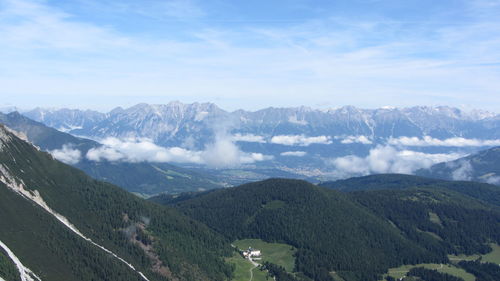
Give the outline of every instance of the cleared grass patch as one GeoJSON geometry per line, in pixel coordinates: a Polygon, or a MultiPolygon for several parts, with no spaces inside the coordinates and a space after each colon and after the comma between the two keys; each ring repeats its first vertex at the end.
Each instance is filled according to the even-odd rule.
{"type": "Polygon", "coordinates": [[[234,277],[233,277],[232,281],[268,281],[266,278],[268,272],[261,271],[258,267],[254,268],[250,261],[244,258],[237,253],[235,253],[231,258],[227,258],[225,262],[235,265],[234,277]],[[251,275],[250,270],[253,270],[251,275]]]}
{"type": "Polygon", "coordinates": [[[458,262],[462,260],[468,261],[472,261],[477,259],[482,256],[482,262],[488,262],[498,264],[500,264],[500,245],[496,244],[490,244],[492,250],[490,253],[483,255],[449,255],[448,258],[453,262],[458,262]]]}
{"type": "Polygon", "coordinates": [[[496,264],[500,264],[500,245],[496,244],[491,244],[490,246],[492,247],[493,251],[487,254],[482,256],[482,261],[487,262],[495,263],[496,264]]]}
{"type": "Polygon", "coordinates": [[[429,217],[430,221],[439,225],[442,226],[442,224],[441,220],[437,214],[432,212],[429,212],[429,217]]]}
{"type": "Polygon", "coordinates": [[[246,239],[242,240],[238,240],[232,243],[240,250],[245,250],[249,247],[260,250],[262,254],[262,260],[254,260],[261,264],[267,261],[271,263],[279,265],[285,268],[286,272],[293,272],[294,267],[295,263],[295,259],[294,255],[297,250],[291,246],[286,244],[276,243],[267,243],[262,240],[258,239],[246,239]]]}
{"type": "Polygon", "coordinates": [[[400,267],[396,268],[390,268],[388,274],[384,274],[384,279],[388,275],[393,277],[397,279],[402,277],[406,275],[410,269],[417,267],[422,267],[430,269],[435,269],[439,272],[449,274],[458,277],[462,278],[466,281],[475,281],[475,277],[472,274],[468,273],[464,270],[453,265],[447,264],[420,264],[416,265],[404,265],[400,267]]]}

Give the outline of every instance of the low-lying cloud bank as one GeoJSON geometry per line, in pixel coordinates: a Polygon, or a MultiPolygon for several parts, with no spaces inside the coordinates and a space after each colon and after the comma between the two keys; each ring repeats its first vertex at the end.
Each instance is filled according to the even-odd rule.
{"type": "Polygon", "coordinates": [[[76,149],[74,149],[72,145],[62,145],[64,146],[60,149],[56,149],[51,151],[49,151],[52,155],[52,156],[58,160],[67,164],[74,164],[78,163],[81,159],[82,158],[82,154],[80,150],[76,149]]]}
{"type": "Polygon", "coordinates": [[[302,157],[306,155],[308,153],[304,151],[286,151],[288,152],[283,152],[279,154],[282,156],[289,156],[302,157]]]}
{"type": "Polygon", "coordinates": [[[259,135],[249,134],[247,134],[243,135],[238,133],[232,136],[232,140],[236,142],[251,142],[262,143],[266,143],[266,141],[264,137],[259,135]]]}
{"type": "Polygon", "coordinates": [[[336,137],[336,139],[341,139],[341,143],[344,144],[351,144],[355,143],[366,144],[371,144],[373,143],[368,137],[361,135],[357,136],[348,136],[341,138],[343,137],[336,137]]]}
{"type": "Polygon", "coordinates": [[[270,141],[271,143],[284,145],[291,146],[308,146],[312,144],[332,144],[331,137],[327,136],[322,136],[308,137],[304,135],[276,135],[278,136],[273,136],[270,141]]]}
{"type": "Polygon", "coordinates": [[[405,146],[417,146],[421,147],[426,146],[436,146],[459,147],[470,147],[493,146],[500,146],[500,139],[490,140],[468,139],[460,137],[449,138],[441,140],[442,139],[433,138],[429,136],[424,136],[423,138],[413,137],[406,137],[392,138],[388,140],[388,144],[392,145],[405,146]]]}
{"type": "MultiPolygon", "coordinates": [[[[100,141],[102,146],[90,149],[86,154],[85,158],[91,161],[110,161],[114,162],[118,161],[135,163],[140,162],[168,162],[183,163],[204,164],[210,167],[219,168],[225,168],[237,166],[243,164],[249,164],[261,161],[271,160],[274,157],[260,153],[249,153],[241,151],[232,138],[225,135],[217,136],[214,142],[207,145],[204,150],[191,150],[179,147],[162,147],[155,144],[150,139],[121,139],[110,137],[100,141]]],[[[82,158],[82,153],[78,150],[73,148],[69,145],[64,145],[62,149],[49,151],[57,159],[68,164],[77,164],[82,158]]]]}
{"type": "Polygon", "coordinates": [[[186,163],[205,164],[211,167],[230,167],[237,166],[241,164],[248,164],[272,159],[272,156],[265,155],[260,153],[249,153],[241,151],[238,146],[236,146],[231,138],[224,136],[217,136],[214,142],[210,144],[202,151],[194,151],[179,147],[162,147],[155,144],[150,140],[146,139],[138,139],[121,140],[114,138],[108,138],[102,141],[103,146],[89,150],[86,156],[89,160],[98,161],[106,160],[111,161],[138,162],[167,162],[186,163]]]}
{"type": "Polygon", "coordinates": [[[380,145],[370,150],[366,157],[360,157],[352,155],[336,158],[330,161],[339,177],[345,177],[357,175],[366,175],[374,173],[397,173],[410,174],[419,169],[424,168],[428,168],[434,164],[441,162],[454,160],[464,155],[456,153],[446,154],[431,154],[407,150],[399,150],[394,147],[389,145],[383,146],[380,145]]]}

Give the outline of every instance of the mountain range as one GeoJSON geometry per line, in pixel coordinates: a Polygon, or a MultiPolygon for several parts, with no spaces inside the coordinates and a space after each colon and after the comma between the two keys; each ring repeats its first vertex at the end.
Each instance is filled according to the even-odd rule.
{"type": "Polygon", "coordinates": [[[404,136],[411,137],[430,136],[436,138],[462,137],[466,138],[493,139],[499,138],[500,116],[494,113],[476,110],[469,112],[449,107],[422,107],[400,108],[361,109],[351,106],[347,106],[336,109],[320,110],[306,107],[292,108],[268,108],[252,112],[243,110],[228,112],[210,103],[201,103],[185,104],[178,102],[173,102],[163,105],[139,104],[126,109],[118,107],[106,113],[88,110],[75,110],[65,109],[51,110],[40,108],[24,112],[27,117],[63,131],[94,137],[147,137],[162,145],[169,146],[181,144],[187,136],[198,134],[195,141],[201,141],[201,137],[214,134],[213,129],[226,129],[234,133],[260,135],[266,137],[279,135],[300,134],[308,136],[366,136],[373,141],[404,136]],[[214,125],[216,121],[223,124],[214,125]]]}
{"type": "Polygon", "coordinates": [[[184,104],[179,102],[171,102],[164,105],[139,104],[128,108],[116,108],[106,113],[88,110],[68,109],[48,109],[38,108],[21,113],[25,116],[67,133],[107,143],[107,149],[96,151],[94,158],[114,160],[118,157],[122,161],[170,162],[185,167],[205,170],[223,177],[226,182],[239,183],[238,179],[250,181],[287,173],[299,178],[317,180],[329,180],[338,178],[384,172],[411,173],[439,162],[449,161],[500,144],[500,115],[480,110],[466,111],[446,106],[428,107],[362,109],[351,106],[325,110],[313,109],[308,107],[288,108],[268,108],[256,111],[239,110],[228,112],[211,103],[184,104]],[[126,147],[142,147],[141,152],[130,155],[126,147]],[[352,166],[366,166],[366,169],[351,169],[352,166]],[[378,157],[383,163],[372,160],[381,154],[385,157],[378,157]],[[228,176],[227,169],[234,169],[228,176]]]}

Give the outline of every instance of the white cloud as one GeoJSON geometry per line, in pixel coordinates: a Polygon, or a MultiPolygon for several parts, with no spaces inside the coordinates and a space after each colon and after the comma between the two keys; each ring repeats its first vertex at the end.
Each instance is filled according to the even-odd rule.
{"type": "Polygon", "coordinates": [[[455,180],[471,180],[471,177],[473,172],[473,168],[469,161],[465,160],[462,160],[457,163],[451,162],[452,163],[447,163],[447,166],[453,169],[452,174],[452,179],[455,180]]]}
{"type": "Polygon", "coordinates": [[[247,134],[243,135],[238,133],[232,136],[232,140],[236,142],[249,142],[266,143],[266,142],[263,136],[251,134],[247,134]]]}
{"type": "Polygon", "coordinates": [[[388,140],[388,144],[394,145],[407,146],[437,146],[460,147],[469,147],[492,146],[496,146],[500,145],[500,139],[489,140],[469,139],[458,137],[450,138],[442,140],[428,136],[424,136],[422,139],[417,137],[406,137],[392,138],[388,140]]]}
{"type": "Polygon", "coordinates": [[[486,182],[490,184],[500,185],[500,176],[491,176],[486,179],[486,182]]]}
{"type": "Polygon", "coordinates": [[[67,164],[74,164],[78,163],[81,159],[82,155],[81,156],[81,151],[77,149],[73,149],[71,145],[67,144],[68,145],[64,144],[61,149],[57,149],[50,151],[49,151],[52,155],[52,156],[58,160],[67,164]]]}
{"type": "Polygon", "coordinates": [[[398,150],[394,147],[390,146],[379,146],[372,149],[365,158],[352,155],[333,159],[331,162],[336,169],[335,173],[342,177],[357,175],[365,175],[375,173],[397,173],[410,174],[419,169],[424,168],[428,168],[434,164],[441,162],[453,160],[463,156],[455,153],[449,154],[430,154],[408,150],[398,150]]]}
{"type": "Polygon", "coordinates": [[[162,147],[155,144],[150,139],[128,139],[122,140],[115,138],[107,138],[101,141],[103,146],[89,150],[86,156],[88,160],[97,161],[103,161],[144,162],[168,162],[185,163],[204,164],[216,168],[230,167],[262,161],[271,160],[272,156],[265,155],[260,153],[249,153],[241,151],[233,142],[230,137],[221,136],[217,136],[214,142],[208,145],[205,150],[199,151],[190,150],[179,147],[162,147]]]}
{"type": "Polygon", "coordinates": [[[122,140],[115,138],[107,138],[101,141],[103,146],[89,150],[86,156],[89,160],[96,161],[100,161],[104,160],[111,161],[140,162],[146,161],[151,162],[167,162],[190,163],[202,163],[201,153],[178,147],[173,147],[167,148],[158,146],[148,139],[130,139],[122,140]]]}
{"type": "Polygon", "coordinates": [[[342,139],[341,142],[343,144],[361,143],[362,144],[372,144],[372,142],[368,137],[361,135],[359,136],[347,136],[342,139]]]}
{"type": "Polygon", "coordinates": [[[304,151],[286,151],[288,152],[283,152],[279,154],[282,156],[291,156],[302,157],[306,155],[308,153],[304,151]]]}
{"type": "MultiPolygon", "coordinates": [[[[117,97],[126,104],[144,102],[145,97],[137,92],[162,93],[178,93],[177,97],[187,101],[206,100],[220,100],[224,107],[237,108],[242,106],[258,108],[264,99],[268,105],[311,105],[334,99],[336,104],[354,104],[371,107],[387,104],[402,106],[421,104],[464,104],[497,110],[500,97],[498,93],[499,29],[498,8],[480,6],[483,12],[488,11],[488,18],[473,14],[466,8],[470,3],[450,8],[450,15],[463,15],[466,19],[443,19],[440,14],[431,13],[428,20],[420,23],[401,21],[398,17],[382,21],[353,20],[331,15],[288,24],[225,24],[219,22],[220,13],[206,14],[202,8],[208,4],[192,1],[148,1],[147,6],[140,1],[65,1],[59,4],[53,1],[4,0],[0,6],[0,59],[5,67],[0,76],[3,92],[12,94],[9,101],[20,105],[65,104],[100,106],[116,103],[117,97]],[[73,2],[92,3],[100,7],[97,12],[73,8],[73,2]],[[204,17],[194,28],[192,24],[175,25],[183,20],[204,17]],[[144,24],[145,18],[137,18],[137,13],[157,19],[144,24]],[[130,29],[130,22],[137,22],[137,28],[130,29]],[[95,93],[91,103],[86,93],[95,93]],[[167,28],[140,28],[163,25],[167,28]],[[72,92],[74,100],[65,99],[72,92]],[[37,92],[27,98],[25,93],[37,92]],[[471,78],[470,72],[479,73],[471,78]]],[[[159,94],[149,99],[162,100],[175,96],[159,94]]]]}
{"type": "Polygon", "coordinates": [[[303,135],[276,135],[278,136],[273,136],[270,142],[276,144],[278,144],[290,146],[308,146],[312,144],[331,144],[332,142],[330,137],[328,136],[323,136],[307,137],[303,135]]]}

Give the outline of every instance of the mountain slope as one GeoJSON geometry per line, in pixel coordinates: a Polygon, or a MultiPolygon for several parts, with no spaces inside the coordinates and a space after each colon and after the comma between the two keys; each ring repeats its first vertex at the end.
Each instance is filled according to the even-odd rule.
{"type": "Polygon", "coordinates": [[[296,261],[296,270],[304,273],[315,280],[332,280],[328,272],[335,271],[348,280],[377,280],[377,273],[383,273],[387,268],[406,262],[443,261],[447,258],[443,253],[435,254],[407,240],[386,221],[377,217],[342,193],[318,187],[303,181],[278,179],[273,179],[222,190],[216,190],[175,204],[175,206],[190,216],[205,223],[212,228],[231,239],[258,238],[271,242],[279,242],[289,244],[297,248],[296,261]]]}
{"type": "Polygon", "coordinates": [[[75,149],[77,149],[85,153],[90,149],[99,146],[99,143],[87,139],[75,137],[69,134],[61,132],[53,128],[48,127],[41,123],[30,119],[17,112],[12,112],[7,114],[0,113],[0,123],[4,124],[10,128],[22,133],[25,134],[28,140],[44,150],[49,150],[60,149],[65,145],[70,145],[75,149]]]}
{"type": "MultiPolygon", "coordinates": [[[[500,241],[500,209],[484,200],[471,197],[467,193],[482,199],[492,194],[498,198],[500,191],[496,186],[478,184],[472,193],[466,190],[475,185],[448,184],[451,188],[445,188],[447,182],[413,177],[398,179],[399,175],[388,175],[371,183],[370,190],[346,193],[315,186],[306,182],[294,180],[274,179],[244,185],[237,187],[197,194],[188,194],[174,198],[162,196],[150,199],[157,202],[174,206],[188,215],[202,222],[231,239],[257,238],[270,242],[286,243],[297,248],[295,270],[303,273],[315,280],[333,280],[329,272],[334,271],[346,280],[380,280],[379,274],[390,268],[406,264],[431,263],[448,263],[447,254],[468,253],[485,253],[492,250],[487,243],[500,241]],[[399,185],[395,188],[397,180],[399,185]]],[[[370,179],[353,179],[356,184],[370,179]]]]}
{"type": "Polygon", "coordinates": [[[20,260],[44,280],[226,280],[232,271],[221,258],[231,251],[224,239],[201,224],[186,217],[174,210],[144,201],[112,185],[90,179],[80,171],[55,160],[48,154],[38,151],[34,147],[18,138],[0,125],[0,240],[12,250],[20,260]],[[140,270],[147,278],[141,277],[140,270]]]}
{"type": "Polygon", "coordinates": [[[393,190],[415,188],[446,189],[457,192],[471,197],[500,207],[500,187],[482,183],[461,181],[449,181],[402,174],[380,174],[369,176],[349,178],[349,179],[321,183],[320,186],[342,191],[347,192],[361,191],[382,190],[386,189],[393,190]]]}
{"type": "Polygon", "coordinates": [[[215,188],[219,188],[224,185],[218,182],[214,177],[187,169],[185,169],[166,163],[159,163],[153,164],[145,162],[132,163],[128,163],[117,161],[92,161],[84,157],[90,149],[101,147],[101,143],[83,138],[75,137],[67,133],[61,132],[52,128],[48,127],[43,124],[32,120],[16,112],[6,114],[0,113],[0,122],[17,131],[26,135],[27,139],[44,150],[48,151],[61,150],[65,147],[78,152],[80,159],[70,164],[84,171],[95,179],[107,181],[123,188],[131,192],[145,196],[149,196],[160,193],[174,193],[203,190],[215,188]]]}
{"type": "Polygon", "coordinates": [[[500,185],[500,147],[494,147],[453,161],[436,164],[432,166],[428,169],[424,169],[417,171],[418,175],[435,178],[454,180],[469,180],[483,182],[500,185]]]}

